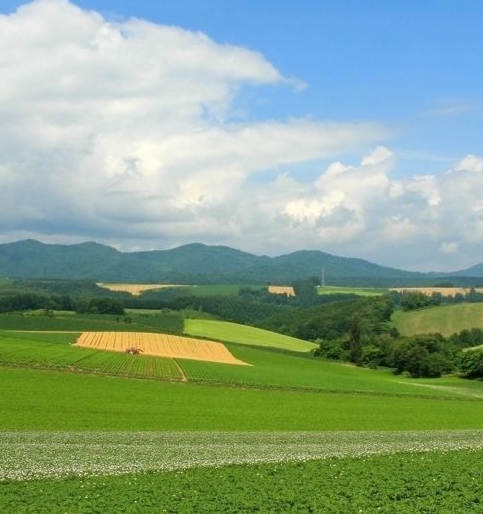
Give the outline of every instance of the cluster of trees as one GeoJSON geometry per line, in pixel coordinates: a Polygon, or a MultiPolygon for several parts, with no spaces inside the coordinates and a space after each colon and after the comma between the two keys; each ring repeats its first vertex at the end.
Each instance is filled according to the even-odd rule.
{"type": "Polygon", "coordinates": [[[424,307],[467,302],[472,303],[479,302],[483,302],[483,294],[472,288],[466,293],[457,293],[453,295],[443,295],[439,292],[433,292],[430,296],[419,291],[393,291],[390,293],[395,305],[407,311],[419,309],[424,307]]]}
{"type": "Polygon", "coordinates": [[[38,293],[20,293],[16,294],[12,294],[0,297],[0,313],[18,311],[35,310],[39,309],[54,310],[75,310],[75,307],[71,299],[68,295],[50,295],[38,293]]]}
{"type": "Polygon", "coordinates": [[[51,295],[39,293],[19,293],[0,297],[0,313],[13,312],[44,309],[50,316],[54,310],[59,310],[96,313],[105,314],[115,314],[124,315],[124,308],[123,304],[120,300],[108,297],[96,298],[92,298],[89,300],[74,300],[68,295],[51,295]]]}

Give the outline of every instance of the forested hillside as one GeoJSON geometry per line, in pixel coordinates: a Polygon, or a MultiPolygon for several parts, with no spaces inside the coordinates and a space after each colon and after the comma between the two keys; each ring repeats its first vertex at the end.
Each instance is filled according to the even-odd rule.
{"type": "Polygon", "coordinates": [[[361,259],[340,257],[316,250],[306,250],[275,257],[259,256],[222,246],[211,246],[200,244],[191,244],[168,250],[123,253],[113,248],[92,242],[72,245],[58,245],[44,244],[34,240],[27,240],[0,245],[0,277],[27,278],[85,279],[104,282],[195,284],[214,284],[225,283],[248,284],[287,284],[301,277],[314,276],[320,281],[323,273],[326,284],[381,287],[393,287],[426,284],[431,285],[445,280],[457,284],[476,286],[483,275],[480,267],[474,267],[471,275],[461,271],[454,275],[412,272],[381,266],[361,259]]]}

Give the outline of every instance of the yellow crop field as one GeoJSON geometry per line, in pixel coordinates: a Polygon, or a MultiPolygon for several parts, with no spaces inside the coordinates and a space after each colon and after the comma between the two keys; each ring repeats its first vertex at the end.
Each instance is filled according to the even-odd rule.
{"type": "Polygon", "coordinates": [[[174,335],[134,332],[83,332],[74,345],[96,349],[121,352],[138,351],[143,354],[148,355],[223,363],[229,364],[244,365],[248,364],[234,357],[222,343],[202,340],[174,335]]]}
{"type": "Polygon", "coordinates": [[[274,286],[270,285],[268,288],[269,293],[276,294],[284,294],[288,296],[295,296],[295,294],[294,290],[292,286],[274,286]]]}
{"type": "Polygon", "coordinates": [[[137,284],[115,283],[102,283],[100,282],[96,284],[100,287],[114,291],[118,291],[127,292],[133,295],[137,296],[146,291],[166,288],[181,287],[186,287],[188,286],[169,284],[137,284]]]}
{"type": "MultiPolygon", "coordinates": [[[[393,288],[390,290],[400,292],[420,292],[426,295],[430,296],[434,293],[439,293],[443,296],[453,296],[457,294],[466,294],[470,292],[469,288],[449,287],[410,287],[406,288],[393,288]]],[[[483,292],[483,288],[476,288],[475,290],[478,292],[483,292]]]]}

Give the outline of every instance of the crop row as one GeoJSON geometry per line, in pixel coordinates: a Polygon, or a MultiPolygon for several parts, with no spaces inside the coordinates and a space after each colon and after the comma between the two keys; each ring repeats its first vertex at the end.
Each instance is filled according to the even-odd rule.
{"type": "Polygon", "coordinates": [[[12,366],[29,367],[35,367],[76,371],[93,372],[103,374],[121,375],[145,378],[151,378],[177,380],[181,380],[181,373],[172,359],[158,357],[138,355],[129,355],[124,353],[103,351],[80,348],[54,343],[0,337],[0,364],[12,366]]]}
{"type": "Polygon", "coordinates": [[[108,474],[122,474],[144,471],[177,470],[195,467],[304,461],[334,457],[360,457],[401,452],[425,452],[441,450],[483,449],[483,430],[459,431],[357,432],[98,432],[1,431],[0,450],[2,457],[0,464],[0,480],[26,480],[43,477],[84,476],[108,474]]]}

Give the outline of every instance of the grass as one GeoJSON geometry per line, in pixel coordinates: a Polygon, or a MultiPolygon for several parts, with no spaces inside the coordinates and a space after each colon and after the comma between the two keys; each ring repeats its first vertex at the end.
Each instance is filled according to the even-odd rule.
{"type": "Polygon", "coordinates": [[[348,287],[340,286],[324,286],[317,289],[318,293],[322,295],[335,294],[351,294],[361,296],[380,296],[387,293],[388,291],[387,289],[377,288],[348,287]]]}
{"type": "Polygon", "coordinates": [[[221,321],[204,319],[185,319],[184,332],[188,335],[229,342],[244,344],[249,346],[268,347],[275,348],[297,352],[308,352],[319,346],[310,342],[284,335],[248,326],[239,324],[221,321]]]}
{"type": "Polygon", "coordinates": [[[44,370],[2,368],[0,374],[3,390],[0,400],[0,429],[17,430],[120,430],[165,431],[169,430],[274,431],[307,430],[440,430],[481,428],[483,421],[483,405],[479,400],[462,398],[447,399],[413,396],[403,397],[358,393],[301,391],[293,390],[238,388],[197,384],[173,383],[79,374],[44,370]]]}
{"type": "Polygon", "coordinates": [[[406,311],[398,310],[393,313],[391,321],[401,334],[405,336],[410,336],[419,333],[440,333],[444,336],[450,336],[451,334],[460,332],[464,329],[469,329],[477,327],[483,327],[483,311],[481,303],[461,303],[461,304],[437,306],[438,307],[430,307],[414,311],[406,311]]]}

